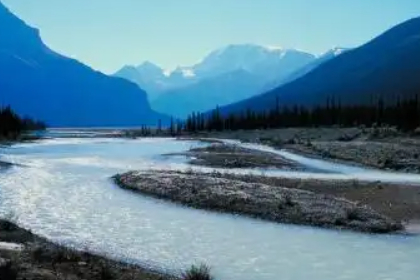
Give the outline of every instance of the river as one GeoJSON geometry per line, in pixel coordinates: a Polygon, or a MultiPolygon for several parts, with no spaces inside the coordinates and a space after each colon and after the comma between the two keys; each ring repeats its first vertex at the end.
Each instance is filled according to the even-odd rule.
{"type": "MultiPolygon", "coordinates": [[[[177,272],[194,263],[204,262],[210,265],[217,279],[224,280],[337,280],[341,279],[398,280],[419,279],[420,236],[372,235],[279,224],[230,215],[190,209],[123,190],[113,185],[109,178],[116,173],[133,169],[154,168],[184,169],[189,167],[182,157],[165,157],[160,154],[180,152],[202,144],[190,141],[177,141],[170,139],[141,139],[135,140],[95,138],[91,139],[63,138],[15,145],[1,150],[2,159],[20,164],[4,171],[0,176],[0,215],[14,220],[20,225],[61,244],[156,268],[177,272]]],[[[376,180],[375,176],[384,176],[385,180],[394,181],[403,180],[409,183],[420,179],[419,175],[405,175],[365,170],[302,158],[294,160],[309,161],[308,165],[314,168],[321,164],[316,173],[281,172],[282,175],[306,177],[310,176],[347,179],[364,175],[366,180],[376,180]]],[[[276,171],[269,170],[264,172],[275,177],[276,171]]],[[[293,154],[283,154],[290,158],[297,157],[293,154]]]]}

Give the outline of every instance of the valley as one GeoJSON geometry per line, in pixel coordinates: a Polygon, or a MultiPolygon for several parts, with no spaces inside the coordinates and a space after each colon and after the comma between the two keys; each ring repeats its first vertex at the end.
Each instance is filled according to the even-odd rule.
{"type": "Polygon", "coordinates": [[[359,0],[316,5],[299,1],[222,1],[198,1],[193,3],[116,0],[79,2],[0,0],[0,280],[338,280],[416,280],[419,274],[420,242],[420,23],[420,5],[414,2],[378,4],[359,0]],[[348,47],[330,47],[338,42],[348,47]]]}

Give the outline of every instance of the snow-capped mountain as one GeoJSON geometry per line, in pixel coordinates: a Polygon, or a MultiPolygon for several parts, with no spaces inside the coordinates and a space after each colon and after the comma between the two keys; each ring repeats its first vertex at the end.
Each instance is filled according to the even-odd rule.
{"type": "Polygon", "coordinates": [[[212,52],[208,55],[200,62],[194,65],[190,66],[179,67],[172,71],[166,71],[150,62],[145,62],[137,66],[125,66],[113,75],[128,79],[141,85],[147,89],[149,85],[143,85],[155,81],[168,80],[167,83],[173,82],[176,88],[181,79],[190,80],[200,80],[239,70],[243,70],[266,79],[277,78],[280,76],[286,76],[294,71],[315,60],[317,56],[301,51],[290,49],[272,48],[249,44],[241,45],[230,45],[212,52]]]}
{"type": "Polygon", "coordinates": [[[114,74],[114,76],[126,79],[137,84],[147,92],[149,100],[153,100],[160,96],[160,94],[166,91],[189,85],[195,81],[193,71],[187,68],[179,67],[172,71],[167,71],[152,63],[147,61],[137,66],[127,65],[114,74]]]}
{"type": "Polygon", "coordinates": [[[269,82],[264,88],[264,92],[275,88],[279,86],[293,81],[307,74],[321,65],[326,62],[350,50],[349,48],[335,47],[316,57],[316,59],[298,69],[284,78],[285,77],[279,77],[269,82]]]}
{"type": "MultiPolygon", "coordinates": [[[[165,104],[165,98],[175,91],[179,99],[183,98],[182,92],[186,91],[185,99],[198,98],[190,92],[195,91],[200,93],[200,100],[205,106],[182,108],[183,112],[197,110],[203,107],[213,108],[217,105],[226,105],[227,100],[234,102],[250,96],[248,92],[253,91],[256,95],[263,89],[261,85],[265,85],[271,82],[284,79],[299,69],[312,62],[317,58],[313,55],[302,51],[290,49],[272,48],[249,44],[231,45],[212,52],[196,65],[179,67],[172,71],[166,71],[150,62],[146,62],[138,66],[126,66],[113,75],[127,79],[137,84],[148,92],[149,98],[153,106],[155,100],[158,99],[159,108],[174,108],[169,104],[165,104]],[[236,75],[245,72],[248,77],[252,77],[250,86],[242,96],[240,90],[232,92],[237,84],[238,89],[242,88],[243,81],[234,78],[242,79],[244,75],[236,75]],[[216,98],[223,95],[212,93],[206,94],[206,88],[218,89],[224,96],[229,95],[233,98],[216,98]],[[223,86],[210,84],[220,82],[223,86]],[[222,76],[228,74],[228,79],[222,76]]],[[[185,100],[185,104],[198,104],[194,101],[185,100]]],[[[184,114],[177,114],[175,107],[173,114],[177,116],[184,116],[184,114]]],[[[172,98],[167,98],[167,102],[171,102],[172,98]]]]}
{"type": "Polygon", "coordinates": [[[244,70],[235,71],[204,79],[185,87],[170,90],[163,93],[151,102],[151,106],[157,111],[182,118],[187,117],[192,111],[201,112],[207,111],[213,109],[218,105],[229,104],[252,96],[259,92],[263,85],[261,79],[254,75],[244,70]]]}
{"type": "Polygon", "coordinates": [[[315,59],[314,55],[304,52],[292,49],[270,48],[257,45],[247,44],[242,45],[231,45],[212,52],[199,63],[193,66],[192,68],[196,76],[206,78],[223,74],[239,70],[244,70],[254,75],[263,77],[267,80],[281,76],[286,76],[307,64],[315,59]]]}

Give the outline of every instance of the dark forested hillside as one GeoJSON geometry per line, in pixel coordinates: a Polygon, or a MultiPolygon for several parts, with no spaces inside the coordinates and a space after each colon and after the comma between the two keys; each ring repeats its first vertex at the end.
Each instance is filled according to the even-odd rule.
{"type": "Polygon", "coordinates": [[[220,109],[216,108],[211,114],[206,114],[192,113],[187,119],[185,123],[185,130],[194,132],[206,130],[210,131],[215,130],[264,129],[290,127],[342,126],[347,127],[361,125],[372,126],[391,125],[406,131],[412,131],[420,126],[420,93],[411,98],[386,104],[382,99],[377,99],[374,103],[363,105],[343,105],[340,100],[333,97],[327,98],[326,102],[322,105],[313,107],[308,109],[303,106],[281,106],[278,100],[274,103],[275,105],[272,109],[264,111],[255,111],[248,109],[240,113],[232,113],[228,115],[221,114],[220,109]]]}
{"type": "Polygon", "coordinates": [[[356,49],[350,50],[331,60],[326,62],[306,75],[290,83],[258,96],[230,105],[220,108],[221,114],[227,115],[233,112],[239,113],[245,110],[263,111],[274,107],[277,98],[282,106],[300,106],[311,107],[323,104],[329,96],[334,96],[346,105],[369,104],[380,97],[386,103],[394,103],[399,99],[409,98],[420,92],[420,18],[414,18],[395,27],[366,44],[356,49]]]}

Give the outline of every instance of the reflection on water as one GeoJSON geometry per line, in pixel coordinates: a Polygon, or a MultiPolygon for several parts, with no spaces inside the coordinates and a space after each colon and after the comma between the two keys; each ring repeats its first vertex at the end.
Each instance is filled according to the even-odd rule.
{"type": "MultiPolygon", "coordinates": [[[[108,178],[115,173],[140,168],[188,168],[183,159],[164,158],[159,154],[182,151],[200,144],[188,141],[175,141],[168,139],[127,140],[121,139],[52,139],[43,142],[17,145],[3,151],[7,160],[23,164],[28,167],[14,167],[4,172],[0,177],[0,210],[3,216],[12,213],[20,224],[55,241],[119,258],[171,270],[177,270],[188,266],[192,263],[203,261],[211,265],[218,279],[231,280],[268,280],[276,279],[319,280],[358,279],[381,280],[385,279],[406,280],[417,279],[420,272],[418,261],[420,257],[420,237],[368,235],[270,223],[230,215],[218,214],[184,208],[176,205],[134,194],[114,186],[108,178]]],[[[348,176],[348,174],[329,174],[336,176],[348,176]]]]}

